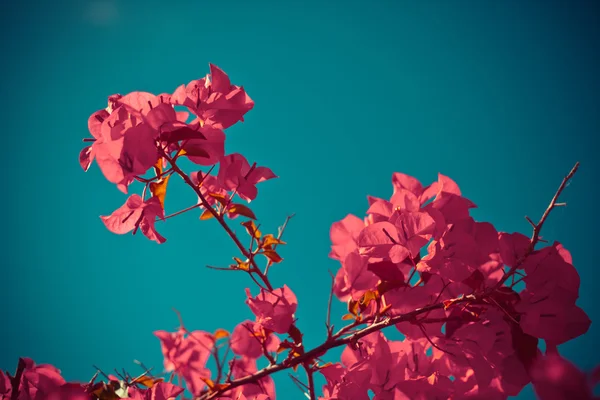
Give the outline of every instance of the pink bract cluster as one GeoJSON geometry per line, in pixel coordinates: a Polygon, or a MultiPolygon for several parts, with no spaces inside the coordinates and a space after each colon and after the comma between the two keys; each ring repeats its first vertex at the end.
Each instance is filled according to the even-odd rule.
{"type": "MultiPolygon", "coordinates": [[[[108,383],[91,381],[83,384],[66,382],[56,367],[48,364],[40,364],[36,365],[34,361],[28,358],[21,358],[19,368],[21,376],[10,377],[0,371],[0,399],[5,400],[13,399],[20,400],[77,400],[100,399],[109,399],[110,394],[114,392],[114,388],[120,387],[119,379],[111,375],[108,383]],[[18,378],[18,393],[13,393],[11,379],[18,378]]],[[[173,399],[180,395],[184,390],[172,384],[165,382],[158,382],[150,388],[141,389],[135,386],[124,389],[123,398],[129,398],[133,400],[168,400],[173,399]]]]}
{"type": "MultiPolygon", "coordinates": [[[[283,343],[275,333],[285,334],[290,331],[297,305],[297,299],[291,290],[285,286],[269,291],[263,289],[255,298],[247,289],[247,304],[256,317],[256,321],[245,321],[237,325],[229,338],[229,346],[235,357],[230,364],[232,379],[247,377],[257,372],[257,360],[263,356],[276,353],[283,343]]],[[[164,367],[167,372],[174,372],[186,382],[188,390],[194,395],[200,396],[207,385],[212,386],[212,372],[206,368],[206,363],[213,354],[217,341],[220,337],[219,333],[212,334],[204,331],[188,331],[183,328],[177,332],[171,333],[158,330],[155,334],[160,340],[164,358],[164,367]]],[[[268,376],[251,383],[241,386],[225,394],[233,399],[254,398],[259,395],[267,395],[270,400],[275,400],[275,390],[272,378],[268,376]]]]}
{"type": "MultiPolygon", "coordinates": [[[[188,176],[201,176],[200,182],[205,182],[211,193],[234,194],[249,202],[257,197],[256,184],[276,177],[269,168],[250,165],[244,156],[237,153],[225,155],[225,130],[239,121],[243,121],[244,114],[253,108],[254,103],[242,87],[232,85],[227,75],[216,66],[210,65],[211,73],[205,77],[180,86],[171,94],[166,93],[157,95],[146,92],[133,92],[126,95],[115,94],[108,98],[108,107],[92,114],[87,122],[92,144],[82,149],[79,158],[81,166],[86,172],[95,159],[106,179],[127,195],[131,183],[136,180],[146,183],[152,195],[146,200],[146,189],[141,196],[134,194],[129,197],[123,206],[110,215],[101,217],[107,228],[114,233],[123,234],[140,229],[146,237],[162,244],[166,239],[157,232],[155,225],[157,219],[164,219],[164,194],[169,177],[173,170],[164,170],[168,163],[180,157],[186,157],[198,166],[213,167],[220,163],[218,175],[203,174],[199,171],[188,176]],[[143,178],[152,169],[156,172],[155,177],[143,178]],[[177,105],[188,111],[176,111],[177,105]]],[[[228,216],[237,215],[234,209],[228,216]]]]}
{"type": "Polygon", "coordinates": [[[542,398],[587,399],[592,397],[589,385],[571,383],[562,374],[576,374],[572,366],[558,356],[556,346],[584,334],[592,323],[585,312],[575,304],[579,294],[580,278],[573,265],[570,253],[558,242],[536,250],[531,247],[531,239],[521,234],[499,232],[489,223],[476,221],[468,214],[474,204],[462,196],[457,184],[449,178],[440,174],[437,181],[426,187],[412,177],[396,172],[392,178],[393,194],[389,200],[369,196],[368,216],[363,219],[350,215],[332,225],[331,231],[332,249],[330,256],[342,264],[335,278],[334,294],[349,305],[348,318],[358,320],[400,316],[441,302],[445,306],[406,318],[394,327],[406,337],[403,341],[388,340],[382,332],[373,332],[345,350],[340,364],[335,364],[321,370],[328,380],[323,399],[369,399],[368,390],[376,394],[375,399],[503,399],[517,394],[531,381],[542,398]],[[548,357],[544,356],[537,347],[540,340],[545,341],[548,357]]]}

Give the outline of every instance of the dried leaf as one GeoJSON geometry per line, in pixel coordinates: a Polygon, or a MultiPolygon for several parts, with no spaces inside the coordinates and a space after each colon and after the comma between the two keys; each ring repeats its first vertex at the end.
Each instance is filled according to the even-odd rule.
{"type": "Polygon", "coordinates": [[[296,345],[300,345],[302,344],[303,336],[300,330],[294,325],[293,324],[288,332],[288,333],[293,340],[296,345]]]}
{"type": "Polygon", "coordinates": [[[163,177],[156,182],[152,182],[149,186],[150,190],[154,197],[157,197],[159,200],[163,209],[164,209],[164,203],[166,195],[167,186],[171,175],[168,175],[163,177]]]}
{"type": "Polygon", "coordinates": [[[255,238],[256,239],[260,239],[261,235],[262,235],[255,224],[254,221],[250,220],[241,223],[246,229],[248,233],[250,236],[255,238]]]}
{"type": "Polygon", "coordinates": [[[269,247],[273,245],[283,245],[287,244],[283,241],[275,237],[271,234],[266,234],[268,235],[265,235],[262,242],[261,247],[265,248],[269,247]]]}
{"type": "Polygon", "coordinates": [[[218,340],[222,338],[229,337],[229,332],[223,329],[219,328],[214,332],[213,337],[216,339],[214,340],[218,340]]]}
{"type": "Polygon", "coordinates": [[[200,218],[200,220],[207,220],[211,218],[213,218],[213,214],[211,213],[209,209],[205,209],[201,215],[200,218]]]}
{"type": "Polygon", "coordinates": [[[153,167],[156,174],[156,176],[158,176],[162,174],[163,170],[163,159],[161,156],[154,165],[153,167]]]}
{"type": "Polygon", "coordinates": [[[358,315],[359,310],[359,306],[360,306],[359,302],[352,299],[351,298],[348,302],[348,310],[351,314],[355,316],[358,315]]]}
{"type": "Polygon", "coordinates": [[[226,206],[228,202],[228,200],[226,196],[222,194],[218,193],[209,193],[208,195],[213,198],[215,199],[224,206],[226,206]]]}
{"type": "Polygon", "coordinates": [[[140,384],[146,387],[151,388],[157,383],[164,381],[164,379],[162,378],[153,378],[147,375],[143,375],[131,381],[133,382],[130,383],[135,383],[140,384]]]}
{"type": "Polygon", "coordinates": [[[289,349],[292,349],[293,347],[292,343],[286,340],[286,341],[281,342],[276,352],[279,354],[289,349]]]}
{"type": "Polygon", "coordinates": [[[266,256],[269,260],[270,261],[274,263],[278,263],[282,261],[284,259],[274,250],[264,250],[259,254],[262,254],[266,256]]]}
{"type": "Polygon", "coordinates": [[[250,269],[250,264],[248,260],[247,261],[243,261],[239,258],[237,257],[233,257],[234,261],[236,261],[236,265],[232,265],[231,267],[235,269],[241,269],[239,270],[249,271],[250,269]]]}
{"type": "Polygon", "coordinates": [[[233,204],[228,208],[228,212],[231,213],[240,215],[256,220],[256,216],[255,215],[250,208],[242,204],[233,204]]]}
{"type": "Polygon", "coordinates": [[[213,390],[215,388],[215,384],[211,379],[203,377],[200,377],[201,380],[207,385],[210,390],[213,390]]]}
{"type": "Polygon", "coordinates": [[[369,304],[372,300],[376,300],[379,297],[377,292],[375,291],[369,290],[360,298],[359,303],[360,305],[365,307],[369,305],[369,304]]]}

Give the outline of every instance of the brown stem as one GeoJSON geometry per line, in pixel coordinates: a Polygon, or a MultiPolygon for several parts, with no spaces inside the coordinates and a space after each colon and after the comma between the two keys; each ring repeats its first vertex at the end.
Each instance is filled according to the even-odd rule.
{"type": "Polygon", "coordinates": [[[315,388],[314,377],[313,378],[314,370],[307,364],[305,364],[304,367],[305,370],[307,375],[308,385],[308,392],[310,400],[316,400],[315,388]]]}
{"type": "MultiPolygon", "coordinates": [[[[550,213],[557,205],[557,201],[559,197],[569,181],[578,170],[580,164],[578,161],[568,174],[564,178],[546,210],[537,224],[532,223],[533,231],[528,248],[525,253],[490,291],[494,291],[501,287],[508,278],[513,275],[518,268],[522,266],[527,257],[534,251],[535,247],[540,240],[539,236],[542,228],[550,213]]],[[[527,218],[531,222],[531,219],[527,218]]]]}
{"type": "Polygon", "coordinates": [[[20,385],[22,377],[25,367],[25,361],[23,358],[19,358],[18,365],[15,374],[15,376],[10,379],[12,388],[10,400],[18,400],[19,397],[20,385]]]}
{"type": "MultiPolygon", "coordinates": [[[[290,219],[294,217],[295,214],[290,214],[292,215],[287,216],[285,221],[283,225],[280,228],[277,237],[278,240],[282,240],[281,239],[285,230],[290,219]]],[[[265,277],[268,274],[270,266],[272,265],[272,261],[268,259],[265,269],[264,273],[265,277]]],[[[277,247],[277,244],[273,244],[272,248],[273,248],[274,251],[277,247]]]]}
{"type": "MultiPolygon", "coordinates": [[[[177,212],[171,214],[164,217],[165,220],[176,216],[192,210],[201,206],[201,204],[198,204],[191,206],[177,212]]],[[[161,220],[162,219],[158,218],[156,220],[157,222],[161,220]]]]}
{"type": "Polygon", "coordinates": [[[260,278],[269,291],[273,290],[271,285],[259,268],[251,255],[240,241],[237,236],[228,225],[223,216],[222,216],[210,206],[207,200],[201,192],[199,187],[196,186],[191,179],[163,149],[163,155],[171,165],[173,171],[179,175],[186,183],[189,186],[196,192],[202,204],[212,215],[219,223],[234,242],[240,251],[251,263],[254,271],[260,278]]]}

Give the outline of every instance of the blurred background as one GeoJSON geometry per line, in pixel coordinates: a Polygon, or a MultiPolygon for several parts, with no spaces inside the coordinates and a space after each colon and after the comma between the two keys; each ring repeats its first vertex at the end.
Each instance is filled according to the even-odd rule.
{"type": "MultiPolygon", "coordinates": [[[[2,221],[0,299],[2,306],[0,369],[14,371],[19,355],[58,366],[67,379],[87,380],[95,373],[92,363],[107,371],[119,368],[142,372],[133,359],[162,370],[162,355],[154,330],[173,330],[179,325],[173,307],[180,311],[188,329],[232,329],[237,322],[253,316],[244,304],[246,287],[254,287],[246,275],[205,269],[205,265],[227,266],[237,251],[215,221],[198,221],[198,213],[187,213],[157,227],[169,241],[160,246],[139,235],[116,236],[108,232],[99,219],[123,204],[125,196],[103,178],[95,163],[87,174],[77,164],[90,113],[105,107],[108,95],[136,90],[163,93],[207,74],[209,61],[224,69],[234,84],[243,85],[256,104],[244,122],[228,130],[226,152],[242,152],[250,161],[270,167],[280,178],[259,185],[259,197],[251,205],[266,232],[275,232],[289,214],[296,213],[285,232],[284,262],[271,269],[271,278],[277,287],[287,283],[299,297],[298,322],[309,348],[323,341],[330,277],[339,265],[328,258],[330,225],[350,213],[363,216],[367,208],[366,195],[391,196],[391,174],[398,170],[430,184],[440,172],[451,177],[479,208],[472,213],[477,220],[492,222],[501,231],[531,233],[525,215],[538,220],[563,177],[578,160],[582,168],[563,195],[568,207],[555,210],[544,229],[543,238],[564,243],[582,277],[579,304],[594,322],[586,335],[560,347],[562,354],[586,370],[600,363],[597,341],[599,332],[598,277],[595,242],[598,226],[596,203],[599,170],[597,136],[600,126],[600,6],[594,1],[312,1],[186,1],[126,0],[9,2],[0,6],[2,70],[0,112],[5,149],[0,206],[5,213],[2,221]]],[[[167,214],[194,204],[197,197],[176,178],[171,180],[166,202],[167,214]]],[[[285,372],[275,376],[279,399],[304,399],[285,372]]],[[[345,312],[343,304],[334,304],[335,321],[345,312]]],[[[518,398],[534,398],[530,386],[518,398]]]]}

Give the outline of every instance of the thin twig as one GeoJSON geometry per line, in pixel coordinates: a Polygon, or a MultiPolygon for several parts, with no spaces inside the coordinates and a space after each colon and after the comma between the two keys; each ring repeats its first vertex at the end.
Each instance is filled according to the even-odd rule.
{"type": "MultiPolygon", "coordinates": [[[[285,221],[283,225],[278,229],[278,233],[277,238],[278,240],[282,240],[281,239],[289,221],[295,216],[295,213],[290,214],[292,215],[287,216],[285,221]]],[[[264,273],[265,277],[268,273],[269,269],[273,263],[271,260],[268,260],[265,269],[264,273]]],[[[272,245],[274,251],[277,247],[277,243],[276,243],[272,245]]]]}
{"type": "Polygon", "coordinates": [[[314,378],[313,376],[314,372],[312,368],[308,365],[304,363],[304,368],[306,372],[308,381],[308,398],[311,400],[316,400],[315,389],[314,378]]]}
{"type": "Polygon", "coordinates": [[[328,300],[327,313],[326,319],[327,337],[330,338],[332,333],[333,327],[331,324],[331,310],[335,284],[335,278],[334,274],[330,271],[329,272],[332,280],[330,292],[328,300]]]}
{"type": "MultiPolygon", "coordinates": [[[[168,215],[164,217],[165,220],[171,218],[189,211],[202,206],[202,204],[198,203],[198,204],[191,206],[179,211],[172,214],[168,215]]],[[[155,220],[158,221],[162,219],[158,218],[155,220]]]]}
{"type": "Polygon", "coordinates": [[[20,385],[24,370],[25,370],[25,361],[23,358],[19,358],[17,368],[14,377],[10,378],[12,389],[11,396],[10,400],[18,400],[19,397],[20,385]]]}
{"type": "Polygon", "coordinates": [[[529,255],[534,251],[535,247],[540,240],[540,233],[543,226],[549,215],[556,205],[558,199],[567,184],[578,170],[580,164],[578,161],[566,176],[565,176],[547,208],[538,223],[534,225],[533,231],[528,248],[525,253],[497,283],[490,291],[494,291],[501,287],[508,278],[519,268],[520,268],[529,255]]]}
{"type": "Polygon", "coordinates": [[[273,288],[268,280],[257,266],[255,261],[248,252],[244,245],[242,244],[237,236],[231,229],[225,220],[224,217],[212,208],[205,197],[202,193],[199,187],[196,186],[191,179],[175,162],[164,150],[162,155],[171,165],[172,170],[180,176],[197,194],[202,204],[213,216],[219,223],[234,242],[240,251],[251,263],[257,271],[257,273],[270,292],[273,288]]]}
{"type": "Polygon", "coordinates": [[[452,352],[445,350],[440,347],[435,343],[432,340],[428,334],[423,326],[424,325],[419,324],[419,327],[422,332],[431,345],[437,349],[441,351],[450,355],[454,356],[454,354],[452,352]]]}

